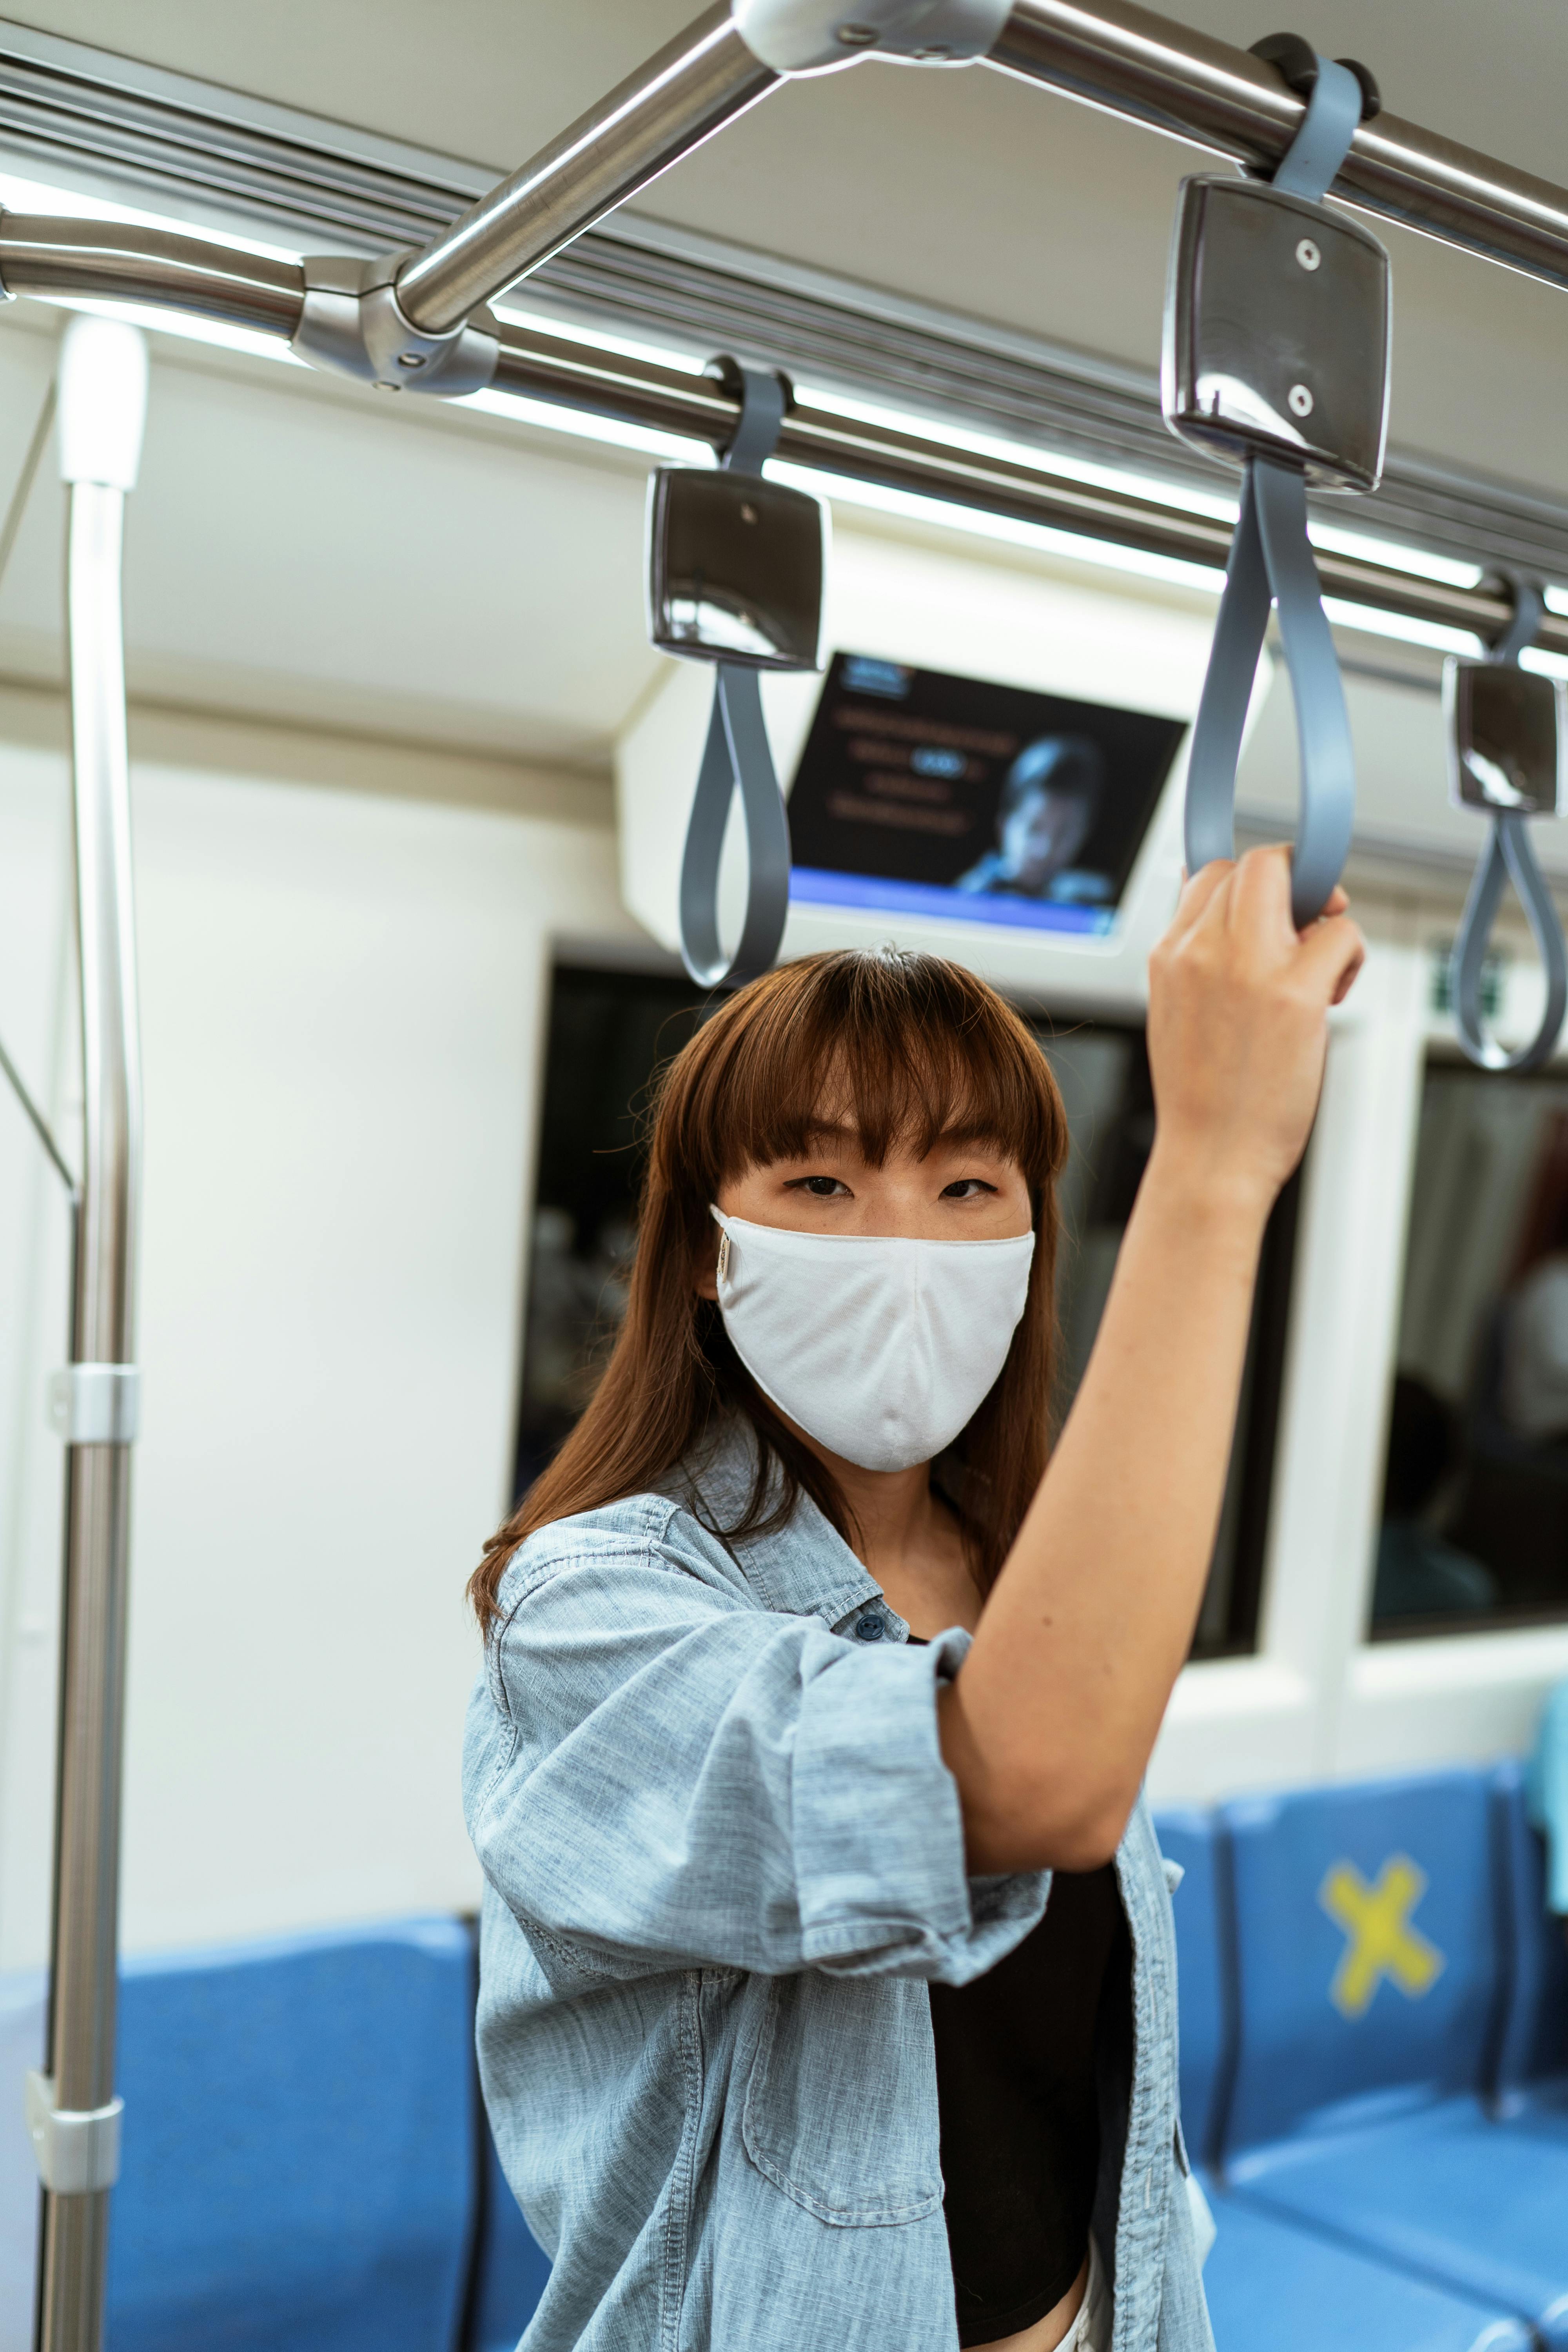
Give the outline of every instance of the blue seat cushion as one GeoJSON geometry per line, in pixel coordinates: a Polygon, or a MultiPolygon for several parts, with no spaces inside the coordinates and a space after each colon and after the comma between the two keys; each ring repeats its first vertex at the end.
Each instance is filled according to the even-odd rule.
{"type": "Polygon", "coordinates": [[[478,2134],[471,2032],[472,1945],[465,1927],[440,1918],[129,1964],[121,1979],[119,2074],[125,2107],[121,2179],[111,2205],[107,2336],[117,2352],[452,2352],[459,2323],[472,2215],[478,2134]]]}
{"type": "Polygon", "coordinates": [[[1242,2199],[1224,2194],[1205,2179],[1218,2233],[1205,2267],[1205,2285],[1218,2352],[1530,2352],[1530,2331],[1501,2306],[1433,2286],[1309,2229],[1285,2221],[1242,2199]]]}
{"type": "Polygon", "coordinates": [[[1382,2093],[1410,2105],[1481,2092],[1503,1989],[1503,1925],[1494,1843],[1493,1791],[1480,1772],[1457,1770],[1358,1786],[1317,1788],[1225,1808],[1232,1851],[1239,2016],[1237,2065],[1226,2140],[1229,2158],[1300,2131],[1331,2128],[1382,2093]]]}
{"type": "Polygon", "coordinates": [[[1553,2135],[1554,2117],[1532,2127],[1529,2116],[1500,2127],[1473,2098],[1456,2098],[1396,2115],[1300,2136],[1234,2159],[1226,2173],[1233,2200],[1324,2231],[1435,2285],[1510,2311],[1536,2325],[1546,2346],[1568,2352],[1568,2144],[1553,2135]]]}

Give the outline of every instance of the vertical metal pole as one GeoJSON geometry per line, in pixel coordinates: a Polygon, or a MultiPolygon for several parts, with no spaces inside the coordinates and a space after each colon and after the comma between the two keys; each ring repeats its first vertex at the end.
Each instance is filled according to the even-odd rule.
{"type": "Polygon", "coordinates": [[[125,491],[133,485],[145,386],[145,352],[134,331],[110,320],[81,319],[69,329],[62,364],[61,460],[69,487],[67,586],[85,1119],[70,1370],[56,1385],[56,1412],[68,1444],[48,2074],[30,2087],[30,2115],[45,2186],[37,2340],[40,2352],[99,2352],[102,2336],[110,2184],[117,2168],[119,2111],[114,2096],[118,1890],[131,1449],[135,1426],[134,1279],[141,1143],[141,1101],[121,597],[121,537],[125,491]],[[67,390],[100,405],[98,415],[69,413],[67,390]]]}

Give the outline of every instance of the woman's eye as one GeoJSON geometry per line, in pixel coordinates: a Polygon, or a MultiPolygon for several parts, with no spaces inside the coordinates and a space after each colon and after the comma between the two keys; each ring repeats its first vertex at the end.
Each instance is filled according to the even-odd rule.
{"type": "Polygon", "coordinates": [[[955,1181],[945,1187],[941,1198],[970,1199],[995,1193],[996,1187],[984,1180],[971,1178],[955,1181]]]}
{"type": "Polygon", "coordinates": [[[797,1181],[789,1188],[800,1190],[816,1198],[826,1199],[847,1191],[841,1181],[828,1176],[815,1176],[797,1181]]]}

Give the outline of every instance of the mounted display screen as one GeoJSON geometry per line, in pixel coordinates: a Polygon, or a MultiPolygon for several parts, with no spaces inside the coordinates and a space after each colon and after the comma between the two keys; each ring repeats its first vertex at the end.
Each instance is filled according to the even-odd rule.
{"type": "Polygon", "coordinates": [[[1184,729],[1184,722],[838,652],[833,658],[789,796],[793,899],[1090,934],[1109,932],[1184,729]]]}

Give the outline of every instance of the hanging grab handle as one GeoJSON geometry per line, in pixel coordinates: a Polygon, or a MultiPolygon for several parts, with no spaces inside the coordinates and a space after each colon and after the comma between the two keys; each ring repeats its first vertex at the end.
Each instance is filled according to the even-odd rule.
{"type": "MultiPolygon", "coordinates": [[[[1459,1040],[1466,1055],[1478,1066],[1496,1073],[1524,1072],[1542,1066],[1553,1054],[1568,1007],[1568,953],[1554,901],[1536,858],[1526,813],[1500,807],[1491,810],[1489,834],[1466,905],[1450,966],[1451,990],[1459,1040]],[[1541,955],[1545,979],[1545,1005],[1535,1036],[1521,1049],[1509,1053],[1487,1034],[1482,1005],[1483,973],[1491,934],[1506,882],[1510,877],[1541,955]]],[[[1515,666],[1537,633],[1545,605],[1540,583],[1514,576],[1515,612],[1507,632],[1491,649],[1491,666],[1515,666]]],[[[1456,729],[1454,682],[1459,665],[1449,664],[1449,725],[1456,729]]],[[[1451,743],[1457,767],[1461,755],[1451,743]]],[[[1559,697],[1558,730],[1563,726],[1559,697]]]]}
{"type": "MultiPolygon", "coordinates": [[[[762,710],[757,668],[721,660],[716,665],[711,716],[684,846],[678,910],[682,959],[690,978],[704,988],[740,983],[769,970],[776,960],[787,915],[791,856],[788,823],[762,710]],[[726,957],[719,940],[718,898],[721,858],[731,800],[739,792],[745,830],[748,866],[747,901],[741,937],[732,955],[726,957]]],[[[720,461],[723,470],[758,475],[776,445],[789,395],[785,380],[773,372],[729,362],[741,380],[742,407],[737,431],[720,461]]]]}
{"type": "Polygon", "coordinates": [[[1185,806],[1185,856],[1189,874],[1216,858],[1233,858],[1235,788],[1243,730],[1271,604],[1276,601],[1297,716],[1300,782],[1300,809],[1291,869],[1292,919],[1302,929],[1321,913],[1342,871],[1351,843],[1354,812],[1353,752],[1341,677],[1306,530],[1305,478],[1300,470],[1259,456],[1247,459],[1241,507],[1190,754],[1185,806]]]}
{"type": "MultiPolygon", "coordinates": [[[[1297,715],[1300,778],[1300,811],[1292,860],[1292,915],[1300,928],[1317,919],[1337,883],[1350,848],[1354,812],[1353,751],[1343,690],[1307,530],[1306,459],[1294,459],[1283,436],[1273,436],[1279,456],[1258,447],[1256,434],[1245,456],[1241,506],[1189,758],[1184,845],[1189,872],[1235,855],[1235,790],[1243,731],[1271,604],[1276,604],[1297,715]]],[[[1378,101],[1364,69],[1319,58],[1290,36],[1264,44],[1298,88],[1310,86],[1305,116],[1270,184],[1274,192],[1309,203],[1321,203],[1349,150],[1357,124],[1378,101]]],[[[1309,274],[1321,267],[1318,247],[1291,229],[1295,264],[1309,274]]],[[[1289,404],[1299,419],[1312,414],[1314,397],[1305,384],[1293,384],[1289,404]]]]}

